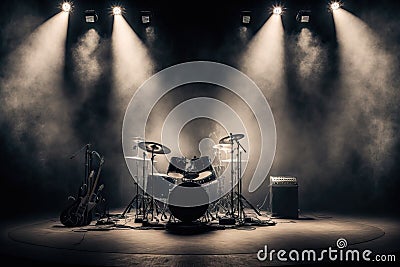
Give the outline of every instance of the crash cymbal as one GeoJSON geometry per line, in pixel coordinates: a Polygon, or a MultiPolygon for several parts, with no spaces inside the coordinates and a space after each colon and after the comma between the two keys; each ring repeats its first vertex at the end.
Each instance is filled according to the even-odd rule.
{"type": "Polygon", "coordinates": [[[169,148],[161,144],[154,142],[141,142],[137,144],[140,148],[148,152],[156,154],[168,154],[172,151],[169,148]]]}
{"type": "MultiPolygon", "coordinates": [[[[142,161],[150,161],[152,159],[148,158],[145,158],[145,160],[141,157],[135,156],[127,156],[124,158],[129,159],[130,159],[142,161]]],[[[158,161],[153,161],[156,162],[158,161]]]]}
{"type": "Polygon", "coordinates": [[[228,136],[227,136],[219,140],[219,144],[232,144],[234,140],[235,141],[239,140],[243,138],[244,138],[244,134],[233,134],[228,136]]]}
{"type": "Polygon", "coordinates": [[[231,145],[229,144],[217,144],[213,146],[214,149],[226,151],[230,151],[231,149],[231,145]]]}

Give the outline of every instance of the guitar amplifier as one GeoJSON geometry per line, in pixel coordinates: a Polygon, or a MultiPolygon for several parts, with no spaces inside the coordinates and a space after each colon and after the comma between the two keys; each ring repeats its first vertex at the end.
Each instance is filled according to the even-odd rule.
{"type": "Polygon", "coordinates": [[[290,218],[297,219],[299,211],[298,204],[298,185],[296,177],[286,176],[270,176],[270,204],[272,216],[280,218],[290,218]]]}

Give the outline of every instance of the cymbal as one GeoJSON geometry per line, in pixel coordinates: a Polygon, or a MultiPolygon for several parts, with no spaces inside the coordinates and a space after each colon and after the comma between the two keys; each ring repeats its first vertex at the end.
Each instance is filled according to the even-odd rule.
{"type": "Polygon", "coordinates": [[[138,137],[133,137],[132,139],[134,143],[139,143],[144,141],[144,138],[137,136],[138,137]]]}
{"type": "Polygon", "coordinates": [[[156,154],[168,154],[172,151],[169,148],[161,144],[153,142],[141,142],[137,144],[140,148],[148,152],[156,154]]]}
{"type": "Polygon", "coordinates": [[[234,141],[240,140],[240,139],[244,138],[244,134],[234,134],[227,136],[219,140],[219,144],[230,144],[234,141]]]}
{"type": "Polygon", "coordinates": [[[217,144],[213,146],[213,148],[219,150],[230,151],[231,149],[230,144],[217,144]]]}
{"type": "Polygon", "coordinates": [[[153,173],[153,176],[169,177],[167,174],[161,173],[153,173]]]}
{"type": "MultiPolygon", "coordinates": [[[[221,162],[228,163],[232,162],[231,161],[231,159],[223,159],[225,160],[221,160],[221,162]]],[[[243,159],[239,162],[248,162],[248,160],[243,159]]],[[[239,161],[236,160],[238,159],[234,159],[233,161],[234,163],[239,161]]]]}
{"type": "MultiPolygon", "coordinates": [[[[127,156],[124,158],[130,159],[142,161],[144,161],[142,157],[134,156],[127,156]]],[[[145,158],[145,161],[149,161],[152,159],[148,158],[145,158]]],[[[157,162],[155,159],[154,162],[157,162]]]]}

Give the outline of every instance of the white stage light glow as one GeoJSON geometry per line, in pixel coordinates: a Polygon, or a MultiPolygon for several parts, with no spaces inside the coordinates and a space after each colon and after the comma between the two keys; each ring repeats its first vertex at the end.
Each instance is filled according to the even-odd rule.
{"type": "Polygon", "coordinates": [[[61,7],[62,11],[66,12],[70,12],[72,10],[72,6],[70,2],[64,2],[61,7]]]}

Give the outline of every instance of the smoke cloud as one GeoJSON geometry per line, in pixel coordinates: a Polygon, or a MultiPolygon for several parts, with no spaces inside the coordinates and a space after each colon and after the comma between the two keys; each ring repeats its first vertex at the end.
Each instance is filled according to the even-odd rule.
{"type": "Polygon", "coordinates": [[[2,117],[12,130],[12,135],[16,142],[23,147],[25,141],[30,138],[36,141],[35,150],[29,152],[40,159],[41,164],[46,164],[57,152],[57,148],[71,143],[70,115],[71,109],[63,99],[63,74],[66,36],[68,23],[68,13],[59,13],[41,25],[18,47],[8,56],[7,63],[3,65],[1,84],[1,107],[2,117]]]}
{"type": "Polygon", "coordinates": [[[390,164],[396,138],[394,109],[397,105],[397,89],[394,84],[397,66],[391,53],[385,47],[384,41],[363,22],[346,10],[342,9],[334,12],[334,17],[339,47],[340,65],[340,88],[338,93],[339,101],[335,110],[335,116],[330,119],[331,135],[339,136],[343,138],[332,138],[330,156],[334,158],[341,157],[346,158],[351,150],[355,150],[373,167],[376,177],[380,176],[390,164]]]}
{"type": "Polygon", "coordinates": [[[294,41],[290,43],[295,45],[292,48],[294,52],[294,61],[296,65],[296,69],[297,81],[301,83],[301,87],[305,90],[306,93],[317,93],[318,89],[320,89],[320,83],[324,70],[327,65],[327,51],[322,47],[321,43],[318,38],[314,36],[308,28],[303,28],[300,33],[294,41]]]}
{"type": "Polygon", "coordinates": [[[89,89],[94,88],[96,84],[102,74],[103,70],[101,63],[101,50],[99,49],[101,45],[101,39],[98,33],[95,29],[91,29],[83,35],[78,41],[73,48],[72,53],[75,71],[74,72],[74,76],[76,80],[79,84],[83,91],[83,94],[87,96],[88,93],[90,93],[89,89]]]}

